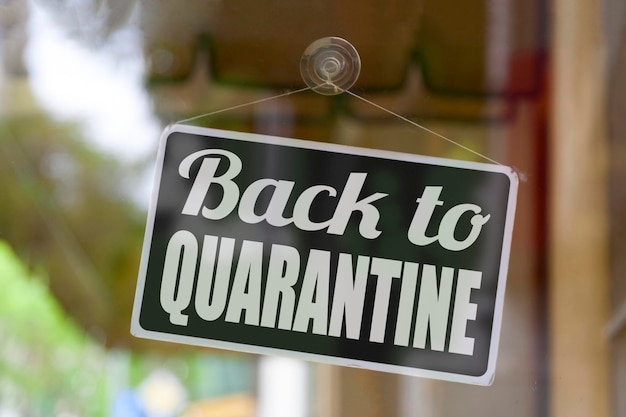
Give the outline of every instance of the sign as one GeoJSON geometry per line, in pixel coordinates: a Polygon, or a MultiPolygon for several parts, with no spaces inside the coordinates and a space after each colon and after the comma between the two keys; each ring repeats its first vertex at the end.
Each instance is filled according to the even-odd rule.
{"type": "Polygon", "coordinates": [[[132,333],[140,337],[263,354],[277,354],[340,365],[485,385],[490,384],[494,376],[517,190],[517,177],[508,167],[459,161],[250,134],[176,125],[165,131],[160,144],[153,197],[149,212],[132,321],[132,333]]]}

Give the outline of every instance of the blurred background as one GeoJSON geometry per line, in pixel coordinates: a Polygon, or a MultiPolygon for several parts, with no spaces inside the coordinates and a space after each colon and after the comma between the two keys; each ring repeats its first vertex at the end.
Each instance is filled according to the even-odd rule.
{"type": "MultiPolygon", "coordinates": [[[[512,416],[626,416],[626,357],[626,31],[626,3],[621,0],[290,0],[0,0],[0,417],[55,416],[375,417],[512,416]],[[352,91],[506,165],[514,166],[521,176],[496,378],[492,387],[477,387],[346,368],[134,339],[128,331],[159,135],[164,127],[179,120],[270,97],[304,87],[299,72],[300,55],[311,42],[328,35],[347,38],[361,54],[362,72],[352,91]]],[[[324,96],[308,91],[192,121],[205,126],[483,162],[476,156],[348,95],[324,96]]]]}

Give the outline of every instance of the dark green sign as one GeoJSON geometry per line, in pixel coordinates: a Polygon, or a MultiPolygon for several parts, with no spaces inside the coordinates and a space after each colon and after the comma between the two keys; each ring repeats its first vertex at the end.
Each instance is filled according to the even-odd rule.
{"type": "Polygon", "coordinates": [[[132,321],[132,333],[140,337],[265,354],[278,354],[342,365],[485,385],[491,383],[494,374],[517,190],[517,177],[508,167],[441,159],[179,125],[166,130],[161,141],[153,199],[149,214],[132,321]]]}

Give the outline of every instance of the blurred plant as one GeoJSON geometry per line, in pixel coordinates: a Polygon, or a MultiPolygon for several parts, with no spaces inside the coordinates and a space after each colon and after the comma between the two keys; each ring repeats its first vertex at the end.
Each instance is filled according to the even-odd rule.
{"type": "Polygon", "coordinates": [[[0,241],[0,327],[0,409],[12,409],[20,415],[40,416],[57,415],[78,415],[101,416],[105,415],[108,405],[104,375],[106,362],[106,351],[93,341],[74,323],[67,317],[61,307],[49,292],[41,276],[33,276],[12,251],[7,243],[0,241]]]}
{"type": "Polygon", "coordinates": [[[45,271],[49,287],[63,306],[78,322],[101,342],[117,346],[125,346],[132,342],[128,330],[141,248],[145,216],[128,195],[128,181],[139,176],[132,168],[92,150],[82,139],[77,126],[53,122],[41,114],[0,121],[0,187],[2,194],[0,201],[0,237],[8,241],[28,264],[45,271]]]}

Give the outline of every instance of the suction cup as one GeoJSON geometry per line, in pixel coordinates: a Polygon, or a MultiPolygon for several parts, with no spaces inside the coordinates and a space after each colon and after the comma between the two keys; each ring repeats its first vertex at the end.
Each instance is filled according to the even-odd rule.
{"type": "Polygon", "coordinates": [[[323,95],[337,95],[352,87],[358,78],[361,66],[360,57],[355,47],[344,39],[337,37],[327,37],[316,40],[305,49],[300,62],[300,71],[304,82],[316,92],[323,95]]]}

